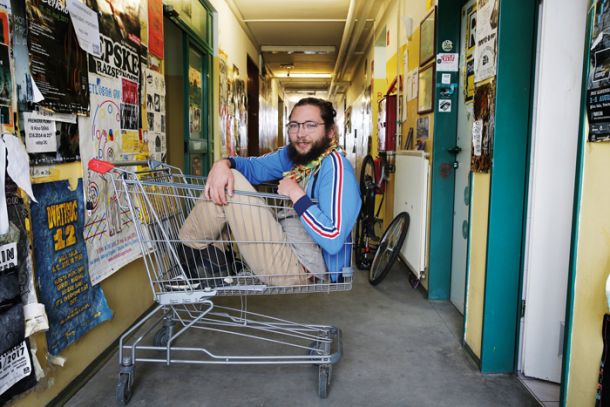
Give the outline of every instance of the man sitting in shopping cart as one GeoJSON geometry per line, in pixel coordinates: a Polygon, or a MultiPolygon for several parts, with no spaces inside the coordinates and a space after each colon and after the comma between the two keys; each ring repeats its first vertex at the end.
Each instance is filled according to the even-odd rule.
{"type": "Polygon", "coordinates": [[[252,185],[279,180],[278,194],[288,196],[298,217],[297,223],[321,249],[322,269],[306,261],[316,256],[311,250],[301,253],[306,244],[276,247],[263,254],[264,245],[253,247],[238,244],[240,252],[258,278],[272,285],[308,285],[313,274],[317,281],[339,282],[344,268],[349,267],[351,260],[351,231],[357,219],[361,203],[358,185],[351,165],[337,145],[335,118],[336,112],[330,102],[316,98],[303,98],[292,109],[287,127],[290,144],[262,157],[231,157],[216,161],[209,172],[203,195],[207,202],[198,204],[181,230],[181,240],[191,247],[197,247],[192,243],[205,236],[215,236],[227,222],[236,241],[253,242],[257,239],[251,235],[262,228],[274,235],[273,241],[286,240],[286,226],[278,216],[261,211],[251,204],[241,206],[238,214],[229,214],[228,208],[235,206],[236,200],[248,200],[233,191],[254,191],[252,185]]]}

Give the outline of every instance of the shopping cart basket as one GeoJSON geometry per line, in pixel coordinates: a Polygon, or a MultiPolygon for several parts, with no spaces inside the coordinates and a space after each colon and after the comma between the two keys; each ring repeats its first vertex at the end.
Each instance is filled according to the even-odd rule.
{"type": "MultiPolygon", "coordinates": [[[[127,404],[131,397],[136,362],[172,364],[295,364],[314,365],[318,367],[318,393],[321,398],[327,397],[333,366],[342,356],[341,331],[333,326],[305,324],[247,311],[247,298],[251,295],[322,293],[351,290],[352,276],[349,258],[336,259],[341,269],[308,270],[298,257],[288,259],[289,265],[278,263],[292,274],[284,274],[283,269],[263,270],[263,266],[274,263],[281,253],[312,245],[311,250],[320,250],[312,240],[289,238],[285,233],[279,238],[269,234],[269,223],[281,223],[295,215],[290,200],[282,195],[249,191],[235,191],[228,206],[217,206],[202,197],[206,178],[184,175],[179,169],[156,161],[111,163],[94,159],[89,162],[89,168],[100,174],[113,185],[121,209],[128,210],[135,226],[151,288],[157,306],[121,336],[119,348],[120,373],[116,393],[118,404],[127,404]],[[213,206],[217,212],[213,219],[222,218],[222,227],[217,235],[186,241],[180,238],[182,229],[189,216],[199,210],[198,205],[213,206]],[[215,298],[220,296],[239,296],[241,307],[235,308],[215,304],[215,298]],[[218,335],[230,335],[241,344],[229,351],[215,348],[228,341],[218,340],[218,335]],[[232,224],[224,219],[231,207],[239,209],[232,224]],[[241,221],[248,227],[247,232],[236,233],[241,221]]],[[[345,250],[345,256],[351,255],[351,250],[345,250]]]]}

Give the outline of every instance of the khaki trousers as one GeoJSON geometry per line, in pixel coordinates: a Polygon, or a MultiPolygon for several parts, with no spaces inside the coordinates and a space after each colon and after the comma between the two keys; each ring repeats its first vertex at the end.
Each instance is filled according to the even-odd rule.
{"type": "MultiPolygon", "coordinates": [[[[179,237],[183,244],[196,249],[201,249],[220,241],[221,234],[227,225],[232,236],[231,241],[235,241],[242,258],[247,264],[252,272],[265,284],[280,286],[306,284],[308,276],[292,249],[280,224],[263,198],[234,193],[227,205],[217,205],[201,196],[180,230],[179,237]]],[[[237,170],[232,170],[234,177],[234,190],[246,192],[256,192],[252,185],[237,170]]]]}

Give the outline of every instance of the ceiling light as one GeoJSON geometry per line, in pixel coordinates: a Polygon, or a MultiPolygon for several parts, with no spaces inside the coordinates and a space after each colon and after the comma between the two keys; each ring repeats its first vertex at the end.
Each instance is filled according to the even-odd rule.
{"type": "Polygon", "coordinates": [[[276,77],[281,78],[288,78],[313,79],[324,79],[328,78],[328,79],[332,77],[332,73],[296,73],[292,72],[292,73],[288,72],[290,73],[280,73],[276,75],[276,77]]]}
{"type": "Polygon", "coordinates": [[[261,46],[261,52],[269,52],[274,53],[281,52],[285,52],[289,54],[298,53],[302,53],[311,55],[316,54],[328,54],[335,53],[335,46],[301,46],[297,45],[289,46],[275,46],[267,45],[265,46],[261,46]]]}

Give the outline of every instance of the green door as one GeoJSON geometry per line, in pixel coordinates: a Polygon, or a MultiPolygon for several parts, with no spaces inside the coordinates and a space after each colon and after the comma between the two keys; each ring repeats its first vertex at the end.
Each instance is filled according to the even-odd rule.
{"type": "Polygon", "coordinates": [[[186,81],[185,98],[185,118],[186,122],[184,127],[185,149],[185,171],[192,175],[203,175],[208,172],[210,147],[209,114],[209,107],[207,103],[209,70],[209,56],[193,43],[187,40],[187,47],[185,66],[187,70],[185,74],[186,81]]]}

